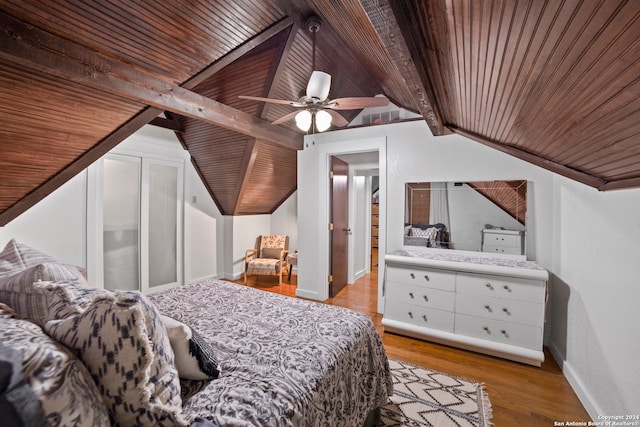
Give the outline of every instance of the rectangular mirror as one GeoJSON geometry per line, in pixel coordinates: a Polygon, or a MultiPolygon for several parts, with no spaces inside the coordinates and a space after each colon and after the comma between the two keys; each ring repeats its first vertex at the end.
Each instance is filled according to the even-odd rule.
{"type": "Polygon", "coordinates": [[[405,187],[405,212],[404,245],[458,250],[490,252],[501,254],[525,255],[525,244],[527,209],[527,180],[509,180],[505,181],[462,182],[419,182],[407,183],[405,187]]]}

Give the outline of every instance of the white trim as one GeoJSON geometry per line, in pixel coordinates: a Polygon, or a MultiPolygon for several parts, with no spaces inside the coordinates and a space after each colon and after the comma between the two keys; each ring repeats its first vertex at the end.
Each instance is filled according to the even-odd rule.
{"type": "Polygon", "coordinates": [[[88,282],[93,284],[99,288],[104,288],[103,241],[103,208],[102,210],[103,190],[102,182],[103,174],[103,159],[99,159],[87,168],[87,222],[86,226],[87,234],[87,252],[86,256],[87,264],[87,274],[88,282]]]}
{"type": "Polygon", "coordinates": [[[563,359],[559,350],[552,341],[548,346],[549,349],[558,366],[560,367],[563,374],[576,394],[578,398],[591,418],[594,420],[598,420],[598,416],[604,414],[608,412],[604,410],[597,405],[593,396],[588,390],[584,383],[576,373],[569,362],[563,359]]]}
{"type": "MultiPolygon", "coordinates": [[[[383,266],[386,243],[386,159],[387,137],[379,137],[345,141],[320,143],[318,147],[318,179],[320,183],[317,196],[319,201],[324,201],[324,209],[320,209],[318,224],[320,230],[324,230],[318,241],[318,257],[317,262],[320,267],[320,272],[318,278],[324,284],[317,293],[308,292],[298,289],[295,295],[324,301],[329,298],[329,287],[326,279],[330,273],[329,256],[329,233],[327,225],[330,217],[329,189],[330,183],[328,178],[330,169],[330,157],[336,155],[378,151],[379,162],[380,202],[379,206],[380,210],[379,219],[380,224],[379,237],[378,266],[383,266]]],[[[378,274],[378,312],[383,312],[384,305],[383,284],[383,274],[378,274]]]]}

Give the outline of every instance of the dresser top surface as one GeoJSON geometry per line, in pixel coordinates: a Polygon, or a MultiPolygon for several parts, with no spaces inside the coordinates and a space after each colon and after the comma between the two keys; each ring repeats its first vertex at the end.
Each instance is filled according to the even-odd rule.
{"type": "Polygon", "coordinates": [[[402,250],[397,250],[389,254],[390,255],[414,258],[437,261],[451,262],[482,265],[487,266],[505,267],[532,270],[546,270],[535,262],[511,258],[490,257],[480,256],[464,255],[459,253],[437,252],[437,253],[407,250],[402,250]]]}

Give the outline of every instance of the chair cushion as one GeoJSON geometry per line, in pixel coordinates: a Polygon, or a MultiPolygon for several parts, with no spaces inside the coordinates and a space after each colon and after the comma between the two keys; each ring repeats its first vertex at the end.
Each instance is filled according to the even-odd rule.
{"type": "Polygon", "coordinates": [[[259,259],[254,259],[248,262],[247,267],[247,273],[251,275],[275,275],[279,274],[280,263],[278,259],[268,258],[257,258],[259,259]]]}
{"type": "Polygon", "coordinates": [[[262,258],[278,259],[279,261],[282,251],[285,249],[281,248],[263,248],[262,251],[262,258]]]}
{"type": "MultiPolygon", "coordinates": [[[[128,291],[111,292],[103,290],[95,290],[95,298],[85,307],[79,307],[77,314],[47,322],[45,329],[48,334],[69,347],[83,361],[98,384],[104,403],[114,419],[115,425],[128,426],[174,426],[187,425],[181,414],[182,405],[178,373],[174,365],[174,357],[166,331],[155,307],[140,292],[128,291]]],[[[83,296],[82,301],[87,302],[87,297],[83,296]]]]}
{"type": "Polygon", "coordinates": [[[112,425],[96,385],[84,364],[65,347],[45,334],[39,326],[31,322],[17,317],[16,313],[4,304],[0,304],[0,363],[3,367],[5,374],[9,373],[8,380],[0,388],[1,400],[9,407],[9,413],[2,411],[1,425],[48,426],[63,426],[76,425],[99,426],[112,425]],[[13,422],[6,418],[10,412],[14,417],[13,422]]]}

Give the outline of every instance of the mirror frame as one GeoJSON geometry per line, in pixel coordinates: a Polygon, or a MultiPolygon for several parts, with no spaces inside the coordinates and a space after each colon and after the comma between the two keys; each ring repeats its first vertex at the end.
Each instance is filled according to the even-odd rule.
{"type": "Polygon", "coordinates": [[[497,251],[505,254],[525,256],[527,224],[531,222],[527,210],[527,180],[489,180],[483,181],[449,182],[405,182],[404,239],[404,246],[423,246],[431,248],[475,252],[486,252],[497,251]],[[519,249],[491,247],[490,242],[485,242],[485,236],[494,236],[498,234],[513,236],[499,241],[517,242],[519,249]],[[440,204],[443,208],[433,209],[431,205],[438,202],[440,195],[445,195],[440,204]],[[433,229],[432,227],[438,227],[437,235],[433,229]]]}

